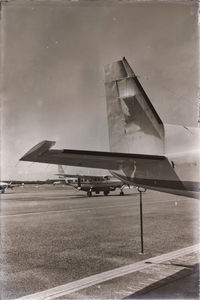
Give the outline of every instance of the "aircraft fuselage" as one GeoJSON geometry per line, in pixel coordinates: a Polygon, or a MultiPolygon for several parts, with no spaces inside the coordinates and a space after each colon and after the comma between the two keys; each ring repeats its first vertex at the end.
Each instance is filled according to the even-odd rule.
{"type": "Polygon", "coordinates": [[[164,155],[167,159],[165,164],[158,161],[151,168],[147,168],[147,165],[142,166],[142,162],[138,167],[139,171],[137,171],[137,164],[133,162],[133,165],[126,166],[119,171],[110,170],[113,175],[127,183],[153,190],[186,196],[195,198],[199,198],[200,194],[200,152],[199,143],[200,139],[199,128],[195,128],[173,125],[165,125],[165,139],[164,143],[165,151],[164,155]]]}

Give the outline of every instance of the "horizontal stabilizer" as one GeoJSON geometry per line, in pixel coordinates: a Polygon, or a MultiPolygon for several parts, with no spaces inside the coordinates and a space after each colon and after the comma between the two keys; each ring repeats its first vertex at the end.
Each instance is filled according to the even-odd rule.
{"type": "Polygon", "coordinates": [[[27,161],[37,162],[75,166],[94,168],[106,169],[113,170],[121,170],[123,165],[128,165],[136,160],[155,161],[164,160],[165,156],[153,155],[131,154],[125,153],[103,152],[97,151],[71,150],[67,149],[59,150],[49,149],[56,143],[51,141],[43,141],[36,145],[23,156],[20,160],[27,161]]]}
{"type": "Polygon", "coordinates": [[[171,180],[175,179],[173,170],[170,163],[165,156],[159,155],[132,154],[126,153],[109,152],[95,151],[76,150],[62,149],[64,150],[49,149],[56,143],[49,141],[43,141],[34,147],[23,156],[20,160],[23,161],[28,161],[45,163],[84,167],[95,168],[110,170],[121,170],[124,174],[126,176],[130,178],[144,178],[149,177],[153,179],[164,179],[170,176],[171,180]]]}

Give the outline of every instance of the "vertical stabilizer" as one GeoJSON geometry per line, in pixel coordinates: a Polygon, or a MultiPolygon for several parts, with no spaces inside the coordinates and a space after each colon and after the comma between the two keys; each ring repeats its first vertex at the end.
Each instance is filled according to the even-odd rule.
{"type": "Polygon", "coordinates": [[[64,170],[62,165],[58,165],[58,172],[61,176],[61,174],[65,174],[64,170]]]}
{"type": "Polygon", "coordinates": [[[125,58],[121,60],[113,63],[105,67],[105,81],[107,105],[108,123],[109,130],[110,150],[116,152],[142,153],[153,154],[161,154],[164,150],[164,129],[163,124],[159,116],[155,110],[138,79],[129,65],[125,58]]]}

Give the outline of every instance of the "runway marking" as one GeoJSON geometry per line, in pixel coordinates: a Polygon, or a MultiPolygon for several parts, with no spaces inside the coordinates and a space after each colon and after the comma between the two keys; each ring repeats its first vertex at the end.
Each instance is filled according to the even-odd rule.
{"type": "Polygon", "coordinates": [[[53,299],[73,293],[78,291],[112,279],[120,277],[143,269],[150,268],[154,264],[160,263],[162,262],[195,252],[199,250],[200,244],[197,244],[192,246],[184,248],[164,254],[151,258],[132,264],[94,275],[72,282],[62,285],[49,289],[36,293],[18,298],[14,300],[47,300],[53,299]],[[151,262],[151,264],[145,262],[151,262]]]}
{"type": "Polygon", "coordinates": [[[23,213],[17,214],[4,215],[0,216],[0,218],[13,217],[23,216],[34,215],[46,214],[53,213],[71,212],[82,211],[88,211],[92,210],[108,208],[122,207],[131,206],[135,204],[128,204],[126,205],[119,205],[111,206],[93,207],[82,208],[72,209],[54,210],[38,212],[23,213]]]}
{"type": "MultiPolygon", "coordinates": [[[[124,207],[138,205],[138,203],[131,203],[127,204],[117,205],[108,206],[110,205],[95,207],[79,208],[58,210],[54,210],[35,212],[31,212],[15,214],[1,215],[0,214],[0,218],[17,217],[33,215],[49,214],[54,213],[60,213],[71,212],[75,212],[79,211],[79,212],[83,211],[87,211],[101,209],[107,208],[124,207]]],[[[152,202],[148,201],[144,204],[154,204],[159,203],[174,202],[174,200],[167,200],[165,201],[156,201],[152,202]]],[[[181,201],[183,200],[179,200],[177,201],[181,201]]]]}

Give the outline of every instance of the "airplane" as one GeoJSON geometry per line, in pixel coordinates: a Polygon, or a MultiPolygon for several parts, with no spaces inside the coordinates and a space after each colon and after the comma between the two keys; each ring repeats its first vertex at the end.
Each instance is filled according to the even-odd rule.
{"type": "Polygon", "coordinates": [[[57,175],[60,178],[65,178],[65,180],[66,184],[72,186],[78,190],[84,191],[87,192],[87,196],[90,197],[92,196],[92,192],[94,192],[98,195],[102,191],[106,197],[111,191],[115,191],[118,187],[120,190],[120,196],[124,196],[124,192],[123,190],[126,185],[127,187],[127,184],[125,184],[121,181],[120,180],[107,175],[106,176],[86,175],[82,175],[68,174],[64,173],[63,167],[60,165],[58,166],[59,172],[57,175]]]}
{"type": "Polygon", "coordinates": [[[1,194],[4,194],[6,189],[9,188],[13,189],[14,187],[23,186],[24,186],[24,183],[18,184],[12,184],[12,182],[7,183],[9,182],[0,182],[0,186],[1,194]]]}
{"type": "Polygon", "coordinates": [[[104,169],[109,170],[111,174],[128,184],[147,189],[195,198],[199,199],[200,193],[200,133],[199,128],[179,125],[168,125],[163,123],[160,117],[142,86],[139,80],[124,57],[124,58],[105,67],[105,83],[107,107],[107,113],[109,134],[110,152],[77,150],[63,149],[64,150],[51,149],[55,142],[53,141],[42,141],[26,153],[20,160],[27,161],[75,166],[104,169]]]}
{"type": "Polygon", "coordinates": [[[59,179],[59,181],[55,181],[54,180],[53,185],[59,185],[63,183],[63,181],[62,183],[59,179]]]}

